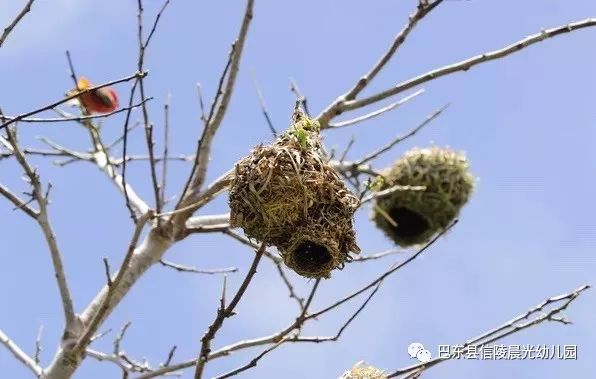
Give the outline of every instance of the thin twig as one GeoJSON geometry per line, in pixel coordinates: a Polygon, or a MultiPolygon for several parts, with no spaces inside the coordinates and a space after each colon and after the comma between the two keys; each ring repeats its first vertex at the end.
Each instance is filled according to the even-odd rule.
{"type": "Polygon", "coordinates": [[[289,279],[286,275],[282,266],[282,263],[274,260],[272,260],[277,269],[279,275],[289,292],[289,297],[295,300],[298,304],[300,310],[303,311],[304,309],[304,299],[296,294],[294,287],[289,279]]]}
{"type": "Polygon", "coordinates": [[[107,257],[103,257],[104,269],[108,286],[112,287],[112,278],[110,266],[107,257]]]}
{"type": "Polygon", "coordinates": [[[1,48],[5,41],[8,36],[16,26],[31,9],[32,3],[33,5],[34,0],[28,0],[28,1],[24,7],[11,23],[5,28],[1,36],[0,37],[0,46],[1,48]]]}
{"type": "Polygon", "coordinates": [[[368,162],[377,158],[382,154],[392,149],[396,145],[401,142],[415,135],[419,131],[439,116],[444,111],[448,108],[449,104],[447,104],[442,107],[434,112],[428,115],[425,120],[406,134],[401,136],[397,137],[381,148],[367,155],[358,162],[359,165],[365,164],[368,162]]]}
{"type": "Polygon", "coordinates": [[[66,50],[65,54],[66,54],[68,65],[69,63],[69,68],[71,75],[71,79],[72,79],[76,89],[78,91],[80,90],[79,85],[75,71],[71,56],[69,50],[66,50]]]}
{"type": "Polygon", "coordinates": [[[112,329],[110,328],[106,330],[98,333],[94,335],[91,339],[91,342],[93,342],[97,340],[102,338],[110,333],[111,333],[112,329]]]}
{"type": "Polygon", "coordinates": [[[171,268],[179,272],[184,272],[202,274],[210,274],[208,275],[220,274],[233,273],[238,271],[238,268],[234,267],[215,269],[199,269],[194,267],[181,265],[161,259],[160,258],[159,262],[162,266],[166,267],[171,268]]]}
{"type": "Polygon", "coordinates": [[[303,95],[298,86],[294,78],[289,78],[290,82],[290,90],[296,97],[296,102],[297,100],[299,106],[301,106],[304,110],[306,114],[306,115],[310,117],[310,112],[308,106],[308,99],[303,95]]]}
{"type": "Polygon", "coordinates": [[[290,338],[285,338],[268,348],[264,350],[250,361],[246,364],[242,366],[228,372],[224,374],[214,377],[213,379],[223,379],[231,377],[239,374],[251,368],[256,367],[259,360],[269,353],[277,348],[282,344],[290,338]]]}
{"type": "Polygon", "coordinates": [[[242,283],[234,296],[228,305],[224,307],[222,295],[222,304],[219,308],[215,319],[201,340],[202,341],[197,363],[194,378],[198,379],[202,378],[203,371],[209,355],[211,351],[211,342],[223,324],[226,318],[231,317],[234,313],[234,309],[241,299],[255,274],[259,263],[265,251],[266,245],[263,243],[255,254],[253,261],[242,283]]]}
{"type": "Polygon", "coordinates": [[[177,347],[175,344],[170,350],[168,354],[167,358],[164,364],[160,365],[163,367],[168,367],[170,364],[176,351],[177,347]]]}
{"type": "Polygon", "coordinates": [[[348,143],[342,152],[339,159],[339,162],[343,162],[346,158],[348,153],[355,142],[355,137],[356,136],[352,135],[348,143]]]}
{"type": "Polygon", "coordinates": [[[203,97],[201,84],[197,82],[197,95],[199,103],[200,113],[201,113],[200,120],[205,124],[207,121],[207,119],[205,111],[205,107],[203,97]]]}
{"type": "Polygon", "coordinates": [[[425,186],[421,186],[399,185],[394,185],[384,190],[376,192],[362,198],[360,202],[359,207],[375,199],[384,197],[389,195],[395,192],[404,191],[425,191],[427,187],[425,186]]]}
{"type": "Polygon", "coordinates": [[[131,325],[132,323],[131,321],[127,321],[123,326],[120,331],[119,333],[114,340],[113,345],[113,352],[115,355],[119,355],[121,351],[121,344],[124,337],[128,329],[131,325]]]}
{"type": "MultiPolygon", "coordinates": [[[[151,373],[155,370],[149,366],[148,362],[138,362],[128,357],[125,353],[121,352],[118,354],[109,354],[92,349],[86,349],[86,355],[101,362],[106,361],[114,364],[120,368],[123,374],[123,378],[128,378],[130,373],[151,373]]],[[[180,376],[178,373],[173,372],[165,374],[167,376],[180,376]]]]}
{"type": "MultiPolygon", "coordinates": [[[[179,155],[169,156],[167,157],[167,161],[191,162],[195,157],[186,155],[180,154],[179,155]]],[[[127,155],[125,158],[126,162],[145,161],[151,158],[147,155],[127,155]]],[[[110,161],[113,165],[118,166],[122,165],[123,162],[122,158],[116,158],[110,157],[110,161]]],[[[155,156],[153,160],[157,163],[165,161],[163,156],[155,156]]]]}
{"type": "Polygon", "coordinates": [[[263,115],[272,134],[273,138],[277,138],[277,132],[274,126],[267,110],[262,92],[260,88],[254,72],[251,72],[252,76],[253,82],[259,103],[260,108],[263,115]]]}
{"type": "Polygon", "coordinates": [[[30,201],[25,201],[20,198],[16,195],[11,192],[8,188],[4,186],[0,182],[0,194],[4,196],[15,205],[15,210],[18,209],[22,210],[26,214],[36,220],[39,216],[39,211],[36,210],[29,206],[30,201]]]}
{"type": "Polygon", "coordinates": [[[385,251],[379,252],[381,253],[367,254],[359,255],[353,258],[351,262],[364,262],[372,260],[376,260],[389,256],[399,254],[403,254],[407,252],[404,250],[398,249],[392,248],[394,249],[389,249],[385,251]]]}
{"type": "Polygon", "coordinates": [[[72,150],[60,145],[46,137],[42,137],[37,138],[42,142],[57,152],[61,153],[65,156],[69,156],[75,158],[79,160],[86,160],[91,158],[90,154],[82,153],[72,150]]]}
{"type": "Polygon", "coordinates": [[[112,354],[112,355],[101,352],[96,350],[90,349],[86,349],[86,355],[101,362],[105,361],[110,362],[118,366],[122,371],[124,373],[128,376],[128,372],[134,370],[132,366],[126,363],[122,362],[121,358],[117,356],[112,354]]]}
{"type": "Polygon", "coordinates": [[[330,123],[328,126],[329,129],[335,129],[343,127],[348,126],[368,120],[376,117],[399,107],[405,103],[411,100],[424,92],[424,89],[421,89],[397,101],[377,110],[355,118],[335,123],[330,123]]]}
{"type": "Polygon", "coordinates": [[[43,325],[39,325],[38,331],[35,343],[34,361],[38,366],[40,363],[40,357],[42,349],[42,345],[41,342],[43,330],[43,325]]]}
{"type": "MultiPolygon", "coordinates": [[[[114,141],[107,145],[107,150],[110,150],[123,141],[124,137],[124,133],[116,139],[114,141]]],[[[142,124],[139,122],[137,122],[128,128],[127,129],[127,133],[129,133],[142,124]]]]}
{"type": "Polygon", "coordinates": [[[166,195],[167,173],[168,150],[169,146],[169,110],[171,98],[171,94],[167,94],[167,99],[164,105],[164,142],[162,168],[162,173],[160,201],[161,205],[160,209],[162,209],[165,204],[166,195]]]}

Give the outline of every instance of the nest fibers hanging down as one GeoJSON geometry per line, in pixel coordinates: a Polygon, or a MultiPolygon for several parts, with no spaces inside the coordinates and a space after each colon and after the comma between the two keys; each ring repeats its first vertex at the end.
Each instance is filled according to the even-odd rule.
{"type": "Polygon", "coordinates": [[[367,365],[361,361],[354,366],[351,370],[344,373],[340,379],[388,379],[384,372],[372,366],[367,365]]]}
{"type": "Polygon", "coordinates": [[[428,242],[434,235],[443,230],[453,221],[468,200],[474,188],[474,177],[470,174],[468,162],[464,154],[445,148],[432,147],[432,148],[410,150],[399,160],[385,172],[385,182],[382,189],[386,189],[396,185],[423,186],[424,190],[417,191],[409,190],[398,190],[378,198],[374,204],[372,217],[377,226],[383,230],[397,244],[404,247],[428,242]]]}
{"type": "Polygon", "coordinates": [[[353,215],[359,204],[358,199],[349,192],[335,171],[321,155],[321,146],[318,124],[297,112],[292,126],[271,145],[261,145],[254,148],[250,155],[244,158],[236,165],[235,176],[229,192],[229,201],[231,212],[231,226],[242,227],[248,237],[278,247],[287,266],[303,276],[311,278],[329,277],[331,270],[342,266],[349,258],[349,252],[359,253],[352,222],[353,215]]]}

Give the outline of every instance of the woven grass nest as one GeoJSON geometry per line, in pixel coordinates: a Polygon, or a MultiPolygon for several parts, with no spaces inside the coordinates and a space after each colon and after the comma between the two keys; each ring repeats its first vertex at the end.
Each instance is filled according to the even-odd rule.
{"type": "Polygon", "coordinates": [[[388,379],[384,372],[372,366],[368,366],[363,362],[359,362],[349,371],[345,372],[340,379],[388,379]]]}
{"type": "Polygon", "coordinates": [[[278,247],[287,266],[303,276],[311,278],[329,277],[332,270],[342,266],[349,258],[349,252],[359,253],[352,222],[353,215],[359,204],[358,200],[345,186],[335,171],[321,155],[321,146],[318,123],[298,113],[291,127],[270,145],[259,145],[236,165],[235,176],[229,192],[229,203],[231,211],[231,226],[243,228],[248,237],[278,247]]]}
{"type": "Polygon", "coordinates": [[[470,174],[468,162],[464,154],[447,148],[432,147],[424,149],[414,149],[409,151],[384,173],[385,181],[381,190],[390,188],[397,185],[424,186],[425,190],[398,190],[377,199],[373,208],[373,213],[372,217],[377,226],[398,245],[404,247],[428,242],[432,237],[446,228],[455,218],[468,200],[474,188],[474,177],[470,174]]]}

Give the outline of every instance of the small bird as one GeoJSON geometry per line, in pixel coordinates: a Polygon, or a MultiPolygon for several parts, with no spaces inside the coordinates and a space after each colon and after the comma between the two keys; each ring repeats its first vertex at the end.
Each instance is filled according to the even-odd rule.
{"type": "MultiPolygon", "coordinates": [[[[80,105],[82,105],[89,114],[110,113],[117,109],[119,105],[117,93],[109,87],[102,87],[102,88],[94,90],[81,94],[77,99],[80,105]]],[[[68,96],[72,96],[78,93],[94,86],[86,77],[80,77],[77,83],[77,88],[69,91],[66,95],[68,96]]]]}

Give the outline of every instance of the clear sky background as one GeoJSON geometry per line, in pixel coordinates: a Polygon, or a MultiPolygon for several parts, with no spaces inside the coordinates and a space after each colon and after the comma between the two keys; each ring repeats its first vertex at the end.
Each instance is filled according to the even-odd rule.
{"type": "MultiPolygon", "coordinates": [[[[420,341],[436,356],[438,344],[458,344],[523,312],[548,297],[595,281],[596,108],[596,27],[549,40],[517,54],[425,85],[425,93],[396,111],[357,126],[325,133],[326,145],[342,148],[353,135],[357,140],[348,158],[355,159],[420,123],[427,114],[448,102],[452,107],[419,134],[378,160],[374,166],[384,168],[410,147],[434,144],[464,150],[479,181],[470,203],[463,210],[460,223],[425,254],[384,283],[376,297],[336,343],[283,346],[244,374],[244,378],[335,378],[360,359],[389,371],[414,363],[405,352],[409,342],[420,341]]],[[[416,1],[287,1],[257,0],[235,93],[228,114],[215,141],[209,176],[213,180],[258,143],[272,139],[259,109],[250,73],[257,77],[274,124],[279,130],[287,127],[295,97],[289,91],[289,77],[295,78],[315,114],[349,87],[378,59],[414,8],[416,1]]],[[[0,104],[6,114],[19,114],[59,99],[72,86],[64,52],[70,49],[78,72],[98,83],[129,75],[136,70],[136,1],[39,0],[0,50],[0,104]]],[[[163,102],[171,92],[171,153],[192,153],[201,128],[195,84],[200,81],[209,104],[244,10],[244,1],[171,1],[147,54],[147,92],[155,98],[148,106],[159,138],[163,129],[163,102]]],[[[425,71],[503,46],[540,30],[596,15],[594,0],[447,1],[419,25],[395,58],[366,92],[370,94],[425,71]]],[[[48,159],[35,159],[43,180],[53,182],[50,210],[77,310],[82,310],[106,281],[101,258],[107,255],[115,268],[123,256],[133,230],[120,194],[98,169],[85,162],[59,168],[48,159]]],[[[199,340],[215,315],[222,277],[178,273],[156,266],[135,287],[102,328],[118,329],[128,320],[133,321],[122,348],[135,358],[146,357],[154,366],[164,361],[172,344],[179,346],[173,362],[192,358],[199,351],[199,340]]],[[[63,316],[47,249],[37,225],[2,199],[0,211],[0,327],[25,350],[32,353],[38,326],[44,325],[42,364],[50,363],[61,335],[63,316]]],[[[588,378],[595,372],[596,296],[593,290],[582,295],[566,313],[574,325],[545,324],[502,340],[506,344],[577,344],[578,361],[452,361],[425,372],[424,378],[588,378]]],[[[272,265],[265,260],[238,309],[239,315],[227,321],[214,342],[214,348],[236,341],[270,334],[293,321],[297,311],[272,265]]],[[[236,288],[250,261],[250,252],[222,235],[190,236],[166,254],[168,260],[204,268],[238,266],[241,272],[229,276],[229,289],[236,288]]],[[[362,286],[404,255],[367,263],[353,263],[323,283],[314,310],[362,286]]],[[[61,144],[85,151],[89,138],[76,124],[21,124],[20,131],[23,145],[43,147],[34,137],[42,134],[61,144]]],[[[393,246],[368,220],[368,208],[357,214],[357,237],[364,253],[374,253],[393,246]]],[[[359,304],[359,300],[306,327],[306,335],[331,335],[359,304]]],[[[115,365],[87,360],[74,376],[82,379],[119,378],[115,365]]],[[[206,374],[210,378],[244,363],[258,353],[254,350],[209,363],[206,374]]],[[[0,351],[0,378],[27,378],[31,374],[2,347],[0,351]]],[[[131,163],[129,181],[150,202],[151,196],[147,163],[131,163]]],[[[1,160],[0,182],[18,191],[26,189],[15,161],[1,160]]],[[[177,195],[189,171],[189,163],[171,163],[168,195],[177,195]]],[[[123,114],[105,120],[102,132],[108,142],[121,133],[123,114]]],[[[0,25],[6,25],[25,1],[0,1],[0,25]]],[[[227,195],[223,195],[200,214],[227,212],[227,195]]],[[[130,150],[145,153],[143,132],[131,133],[130,150]]],[[[146,20],[150,24],[162,1],[146,0],[146,20]]],[[[303,295],[313,283],[289,273],[303,295]]],[[[114,332],[93,346],[110,352],[114,332]]],[[[115,87],[125,100],[130,87],[128,83],[115,87]]]]}

